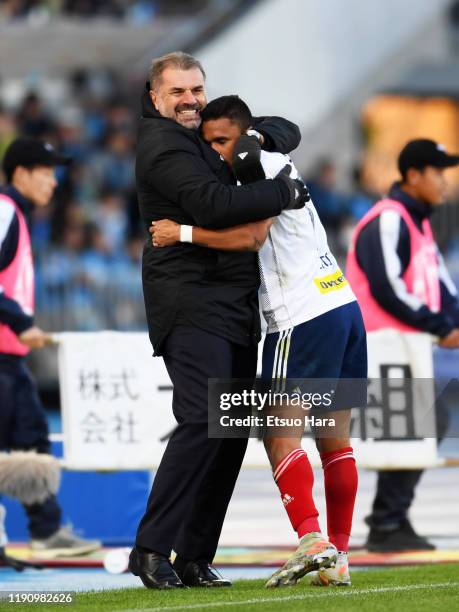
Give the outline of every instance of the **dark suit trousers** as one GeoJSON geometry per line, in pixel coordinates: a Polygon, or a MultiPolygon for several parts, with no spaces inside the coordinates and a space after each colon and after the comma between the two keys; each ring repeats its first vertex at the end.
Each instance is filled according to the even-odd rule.
{"type": "MultiPolygon", "coordinates": [[[[369,521],[372,527],[383,530],[390,530],[399,528],[408,517],[408,513],[414,499],[417,487],[424,470],[383,470],[378,472],[376,495],[374,501],[369,521]]],[[[449,422],[449,413],[447,405],[438,397],[436,403],[436,420],[437,438],[439,442],[445,437],[449,422]]]]}
{"type": "Polygon", "coordinates": [[[226,512],[247,446],[247,439],[209,439],[208,434],[208,378],[254,378],[256,373],[257,349],[256,345],[246,348],[194,327],[178,326],[171,331],[165,342],[163,353],[165,364],[174,386],[173,399],[173,411],[178,424],[169,441],[155,477],[145,513],[137,530],[136,545],[169,556],[172,549],[184,560],[205,560],[210,563],[214,557],[226,512]]]}

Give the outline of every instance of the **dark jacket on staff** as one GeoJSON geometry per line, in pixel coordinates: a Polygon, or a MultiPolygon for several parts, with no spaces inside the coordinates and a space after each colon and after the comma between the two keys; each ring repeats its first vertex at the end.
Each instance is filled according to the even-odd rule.
{"type": "MultiPolygon", "coordinates": [[[[363,228],[356,243],[356,255],[360,266],[366,274],[372,295],[381,307],[403,322],[424,332],[444,337],[459,325],[459,303],[456,288],[445,265],[442,255],[437,247],[438,270],[441,300],[440,312],[433,312],[426,306],[413,303],[402,279],[411,259],[411,245],[408,227],[402,217],[391,227],[386,227],[384,233],[381,229],[380,217],[376,217],[363,228]]],[[[433,207],[410,196],[397,181],[390,190],[389,197],[403,205],[418,228],[422,231],[422,223],[424,219],[430,217],[434,211],[433,207]]]]}
{"type": "MultiPolygon", "coordinates": [[[[139,127],[136,164],[137,191],[141,215],[147,230],[153,221],[166,218],[184,224],[218,229],[278,215],[289,200],[288,188],[279,180],[267,180],[240,187],[235,187],[235,180],[229,167],[212,148],[201,139],[197,131],[185,128],[172,120],[161,116],[154,107],[146,90],[142,100],[142,116],[139,127]]],[[[259,281],[256,254],[251,252],[227,252],[207,249],[193,244],[181,243],[171,247],[154,248],[149,237],[143,252],[143,287],[150,338],[157,355],[161,354],[161,345],[173,325],[184,324],[200,328],[241,345],[259,341],[260,329],[257,294],[259,281]]],[[[286,153],[297,147],[300,139],[299,129],[283,118],[257,118],[255,125],[265,138],[265,148],[286,153]]]]}

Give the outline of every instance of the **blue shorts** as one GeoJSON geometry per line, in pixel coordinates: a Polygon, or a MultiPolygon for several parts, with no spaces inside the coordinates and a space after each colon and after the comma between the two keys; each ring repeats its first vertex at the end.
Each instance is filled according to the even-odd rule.
{"type": "Polygon", "coordinates": [[[262,362],[262,379],[315,379],[319,378],[336,379],[367,379],[367,353],[366,334],[359,304],[355,301],[337,308],[285,331],[267,334],[264,344],[262,362]]]}

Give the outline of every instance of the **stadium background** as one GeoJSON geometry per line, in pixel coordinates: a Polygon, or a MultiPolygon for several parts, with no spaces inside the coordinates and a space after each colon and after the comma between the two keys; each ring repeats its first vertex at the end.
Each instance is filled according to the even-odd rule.
{"type": "MultiPolygon", "coordinates": [[[[150,59],[175,48],[193,52],[202,62],[208,74],[208,97],[238,92],[258,114],[279,114],[298,122],[304,139],[293,157],[308,183],[314,201],[325,224],[335,253],[344,260],[352,227],[396,176],[395,157],[406,140],[420,136],[435,138],[454,151],[459,151],[459,2],[448,0],[371,0],[247,0],[115,0],[0,0],[0,157],[15,135],[28,135],[48,140],[75,160],[69,170],[59,170],[59,186],[51,206],[34,214],[32,235],[37,271],[37,323],[49,331],[146,330],[139,267],[144,236],[138,218],[133,169],[139,101],[150,59]]],[[[108,544],[130,544],[145,501],[151,475],[145,472],[115,474],[65,473],[60,498],[67,516],[87,537],[100,537],[108,544]]],[[[243,474],[223,537],[224,542],[287,543],[288,529],[267,472],[243,474]],[[245,515],[258,515],[263,511],[266,516],[256,531],[245,515]],[[253,504],[247,501],[248,493],[257,490],[253,504]]],[[[456,525],[459,500],[449,494],[454,470],[427,473],[414,509],[415,524],[441,542],[459,536],[456,525]],[[431,533],[430,516],[441,506],[443,522],[437,533],[431,533]]],[[[459,174],[451,171],[452,187],[449,202],[434,217],[435,230],[453,277],[459,283],[459,174]]],[[[55,350],[30,355],[54,435],[60,432],[59,399],[55,350]]],[[[20,505],[8,501],[7,529],[11,540],[26,540],[25,521],[20,505]]],[[[363,519],[371,499],[374,474],[365,475],[355,535],[356,542],[364,541],[363,519]]],[[[459,357],[440,350],[436,356],[437,371],[444,376],[456,376],[459,357]]],[[[459,455],[457,440],[447,440],[445,453],[459,455]]],[[[53,448],[58,455],[62,451],[58,434],[53,448]]]]}

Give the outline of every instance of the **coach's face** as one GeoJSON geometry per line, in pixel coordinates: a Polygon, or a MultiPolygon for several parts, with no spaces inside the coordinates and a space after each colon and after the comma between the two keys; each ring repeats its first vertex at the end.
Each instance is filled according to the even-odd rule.
{"type": "Polygon", "coordinates": [[[193,68],[189,70],[182,70],[174,68],[166,68],[161,75],[161,79],[157,86],[154,90],[150,90],[150,97],[157,111],[163,116],[172,119],[184,127],[191,129],[198,129],[201,122],[200,111],[205,107],[206,103],[204,76],[199,68],[193,68]]]}

